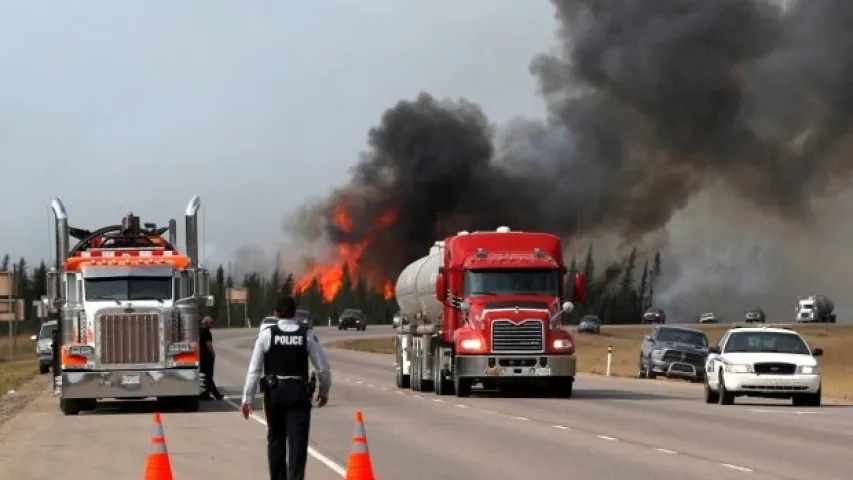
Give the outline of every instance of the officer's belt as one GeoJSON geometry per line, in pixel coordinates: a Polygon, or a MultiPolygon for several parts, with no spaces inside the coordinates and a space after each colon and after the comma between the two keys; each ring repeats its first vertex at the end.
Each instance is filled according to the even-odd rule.
{"type": "Polygon", "coordinates": [[[307,381],[307,379],[303,377],[299,376],[282,376],[276,375],[276,377],[280,380],[298,380],[307,381]]]}

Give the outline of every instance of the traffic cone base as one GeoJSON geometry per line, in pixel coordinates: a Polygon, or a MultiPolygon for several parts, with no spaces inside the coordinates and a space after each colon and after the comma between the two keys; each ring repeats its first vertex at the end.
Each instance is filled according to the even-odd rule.
{"type": "Polygon", "coordinates": [[[368,447],[362,413],[358,410],[355,415],[355,424],[353,436],[351,442],[351,451],[348,458],[347,464],[346,475],[342,480],[377,480],[374,474],[368,447]]]}
{"type": "Polygon", "coordinates": [[[144,475],[142,480],[174,480],[172,473],[170,461],[166,445],[161,419],[160,412],[154,413],[154,424],[150,442],[152,446],[147,458],[144,475]]]}

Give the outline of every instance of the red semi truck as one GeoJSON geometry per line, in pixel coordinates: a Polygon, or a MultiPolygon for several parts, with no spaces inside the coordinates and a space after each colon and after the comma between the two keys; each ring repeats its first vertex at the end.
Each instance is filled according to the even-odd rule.
{"type": "MultiPolygon", "coordinates": [[[[562,314],[575,308],[571,301],[561,302],[565,297],[564,287],[567,270],[563,261],[561,240],[555,235],[536,232],[516,232],[500,226],[496,231],[462,232],[435,243],[428,254],[409,265],[401,272],[396,285],[396,297],[403,319],[396,341],[396,383],[399,388],[410,388],[415,391],[433,391],[439,395],[469,396],[475,383],[491,390],[518,383],[545,387],[560,397],[571,398],[576,368],[575,348],[571,332],[562,326],[562,314]]],[[[585,285],[582,273],[574,277],[573,301],[583,301],[585,285]]]]}

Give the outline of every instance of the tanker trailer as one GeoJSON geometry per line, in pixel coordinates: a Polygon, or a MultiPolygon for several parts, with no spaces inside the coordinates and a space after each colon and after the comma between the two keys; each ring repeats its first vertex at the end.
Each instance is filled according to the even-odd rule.
{"type": "MultiPolygon", "coordinates": [[[[402,314],[411,321],[395,338],[396,386],[417,391],[434,390],[437,395],[455,394],[461,397],[469,396],[474,384],[489,389],[521,385],[543,386],[562,397],[571,397],[576,365],[572,333],[562,325],[562,314],[573,309],[572,302],[562,302],[566,269],[563,263],[561,241],[554,235],[531,232],[512,232],[505,226],[494,231],[468,233],[464,231],[433,244],[428,254],[405,267],[396,281],[396,298],[402,314]]],[[[577,274],[573,291],[575,301],[582,301],[585,290],[583,275],[577,274]]]]}
{"type": "Polygon", "coordinates": [[[824,295],[812,295],[806,298],[800,298],[796,307],[796,319],[797,323],[836,323],[836,315],[834,312],[834,304],[831,299],[824,295]]]}

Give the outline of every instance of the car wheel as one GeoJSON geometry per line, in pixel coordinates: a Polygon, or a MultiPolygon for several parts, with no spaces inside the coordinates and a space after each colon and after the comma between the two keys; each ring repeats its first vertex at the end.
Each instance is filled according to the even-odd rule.
{"type": "Polygon", "coordinates": [[[645,374],[647,379],[656,379],[657,375],[653,370],[651,364],[651,363],[650,359],[646,365],[645,374]]]}
{"type": "Polygon", "coordinates": [[[712,390],[711,389],[706,377],[704,384],[705,402],[711,404],[719,402],[719,393],[712,390]]]}
{"type": "Polygon", "coordinates": [[[637,378],[643,379],[646,378],[646,374],[643,363],[642,358],[641,356],[638,361],[638,369],[637,378]]]}
{"type": "Polygon", "coordinates": [[[454,387],[455,393],[457,397],[470,397],[472,389],[473,380],[470,378],[461,378],[458,376],[454,376],[454,387]]]}
{"type": "Polygon", "coordinates": [[[721,371],[719,375],[718,400],[719,405],[733,405],[735,398],[734,394],[730,392],[726,389],[724,378],[721,371]]]}
{"type": "Polygon", "coordinates": [[[816,393],[812,394],[806,394],[806,406],[811,407],[821,407],[822,397],[821,388],[816,393]]]}
{"type": "Polygon", "coordinates": [[[46,374],[48,373],[50,369],[50,365],[48,364],[40,364],[39,366],[39,370],[40,374],[46,374]]]}

